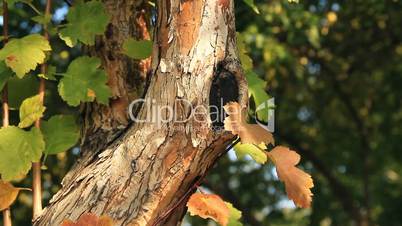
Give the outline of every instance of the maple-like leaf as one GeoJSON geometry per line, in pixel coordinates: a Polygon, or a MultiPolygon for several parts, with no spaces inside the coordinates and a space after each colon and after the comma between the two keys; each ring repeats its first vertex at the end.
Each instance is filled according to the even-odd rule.
{"type": "Polygon", "coordinates": [[[105,8],[102,2],[98,1],[90,1],[86,2],[82,1],[78,1],[72,8],[71,6],[67,15],[67,19],[68,23],[66,24],[65,28],[61,29],[59,36],[62,39],[71,47],[75,45],[78,40],[88,45],[93,45],[95,42],[95,36],[103,34],[110,19],[110,16],[106,12],[105,8]]]}
{"type": "Polygon", "coordinates": [[[57,115],[52,117],[47,121],[43,121],[41,129],[42,130],[46,146],[44,153],[49,154],[56,154],[67,150],[77,143],[79,136],[79,128],[75,121],[74,117],[70,115],[57,115]]]}
{"type": "Polygon", "coordinates": [[[100,59],[93,57],[84,56],[76,59],[70,64],[65,74],[63,74],[63,77],[60,81],[58,88],[60,94],[63,100],[65,100],[69,105],[74,106],[78,106],[81,101],[85,102],[89,102],[94,100],[96,95],[97,101],[103,104],[108,104],[108,97],[112,94],[109,88],[106,84],[107,80],[107,76],[104,70],[100,69],[101,64],[100,59]]]}
{"type": "Polygon", "coordinates": [[[46,57],[45,52],[51,50],[49,43],[43,36],[36,34],[32,34],[19,39],[13,39],[6,44],[3,49],[0,50],[0,60],[5,60],[6,65],[12,69],[20,79],[21,78],[30,71],[35,69],[37,65],[43,63],[46,57]]]}
{"type": "Polygon", "coordinates": [[[110,217],[106,216],[101,216],[99,217],[94,214],[90,213],[86,213],[82,215],[81,215],[77,221],[75,222],[74,222],[70,220],[64,220],[61,225],[62,226],[113,226],[113,221],[110,217]]]}
{"type": "Polygon", "coordinates": [[[188,210],[192,216],[197,215],[200,217],[205,219],[210,218],[214,220],[223,226],[227,226],[229,220],[230,214],[230,210],[226,204],[218,195],[210,194],[194,193],[190,198],[187,204],[188,210]]]}
{"type": "Polygon", "coordinates": [[[18,194],[20,189],[14,187],[11,183],[0,180],[0,211],[1,211],[9,207],[15,200],[18,194]]]}
{"type": "Polygon", "coordinates": [[[293,200],[297,207],[307,208],[310,207],[312,199],[312,193],[310,189],[314,186],[313,181],[310,175],[301,170],[296,167],[300,160],[300,155],[286,147],[280,146],[274,147],[274,149],[267,153],[269,157],[274,163],[276,166],[277,173],[280,180],[282,180],[285,184],[287,194],[289,199],[293,200]]]}
{"type": "Polygon", "coordinates": [[[224,123],[225,130],[230,131],[235,135],[239,135],[242,143],[248,143],[258,145],[262,143],[267,144],[274,144],[274,140],[272,134],[260,126],[256,124],[248,124],[246,121],[245,110],[241,108],[241,106],[236,102],[230,102],[223,107],[228,115],[229,116],[225,118],[224,123]]]}
{"type": "Polygon", "coordinates": [[[0,172],[2,180],[8,181],[20,178],[27,174],[31,167],[31,163],[39,161],[45,146],[42,134],[38,128],[34,127],[30,131],[26,131],[17,127],[13,126],[8,126],[0,129],[0,172]]]}

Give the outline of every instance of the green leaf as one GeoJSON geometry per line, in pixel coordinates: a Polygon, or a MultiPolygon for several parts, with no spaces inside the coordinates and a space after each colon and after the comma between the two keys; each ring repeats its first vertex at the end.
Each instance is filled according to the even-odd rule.
{"type": "Polygon", "coordinates": [[[31,20],[32,20],[42,25],[46,25],[50,23],[51,22],[51,18],[52,18],[51,14],[47,14],[43,15],[40,15],[32,17],[31,20]]]}
{"type": "Polygon", "coordinates": [[[37,34],[33,34],[24,37],[20,39],[14,39],[7,43],[4,48],[0,50],[0,60],[5,60],[6,65],[12,69],[16,74],[20,78],[24,77],[24,75],[30,71],[35,69],[37,65],[43,63],[46,57],[45,52],[51,50],[49,43],[43,36],[37,34]]]}
{"type": "Polygon", "coordinates": [[[36,95],[38,91],[39,82],[37,78],[34,76],[27,76],[22,79],[18,79],[20,78],[14,76],[8,80],[8,87],[11,92],[7,93],[9,94],[9,104],[11,109],[18,109],[23,101],[27,98],[36,95]],[[18,91],[19,92],[14,92],[14,90],[18,91]]]}
{"type": "Polygon", "coordinates": [[[68,24],[66,24],[66,27],[60,30],[60,37],[65,40],[67,45],[72,46],[76,44],[78,40],[88,45],[94,45],[95,37],[97,35],[101,35],[105,32],[107,24],[109,23],[110,18],[105,9],[103,5],[100,1],[90,1],[88,2],[78,1],[74,6],[70,8],[67,17],[68,24]]]}
{"type": "Polygon", "coordinates": [[[231,203],[227,202],[225,202],[226,205],[229,209],[230,213],[229,217],[229,221],[227,225],[228,226],[243,226],[243,224],[239,221],[242,215],[241,211],[240,211],[234,207],[233,206],[231,203]]]}
{"type": "MultiPolygon", "coordinates": [[[[259,76],[252,71],[246,71],[246,78],[248,83],[248,87],[249,95],[253,97],[256,107],[257,107],[263,104],[267,104],[267,102],[270,98],[268,94],[267,94],[265,90],[266,82],[258,77],[259,76]]],[[[264,121],[268,121],[269,107],[270,106],[265,106],[265,107],[258,111],[257,112],[257,116],[259,120],[264,121]]]]}
{"type": "Polygon", "coordinates": [[[63,34],[59,33],[59,38],[64,41],[67,46],[71,48],[75,46],[74,45],[77,43],[73,43],[73,41],[71,37],[64,37],[63,34]]]}
{"type": "Polygon", "coordinates": [[[256,161],[257,163],[262,164],[266,163],[267,159],[267,155],[264,151],[260,150],[262,149],[266,149],[266,146],[263,144],[259,145],[260,149],[255,146],[256,145],[246,143],[246,144],[239,143],[234,146],[234,150],[236,154],[237,158],[242,159],[240,158],[244,158],[245,155],[248,155],[256,161]]]}
{"type": "Polygon", "coordinates": [[[0,64],[0,91],[2,90],[4,86],[11,77],[12,77],[13,73],[5,64],[4,61],[1,61],[0,64]]]}
{"type": "Polygon", "coordinates": [[[47,69],[47,73],[45,74],[38,74],[38,77],[48,80],[56,81],[57,80],[55,76],[56,72],[56,67],[54,66],[49,65],[47,69]]]}
{"type": "Polygon", "coordinates": [[[39,94],[35,96],[25,99],[22,103],[19,113],[20,117],[20,122],[18,126],[18,127],[23,128],[25,128],[31,126],[34,122],[42,117],[45,110],[46,109],[41,102],[39,94]]]}
{"type": "Polygon", "coordinates": [[[236,34],[237,40],[237,47],[239,52],[239,56],[242,66],[245,71],[252,70],[253,66],[253,64],[252,60],[249,56],[246,49],[246,46],[244,38],[241,34],[237,32],[237,36],[236,34]]]}
{"type": "Polygon", "coordinates": [[[126,40],[125,41],[123,45],[123,52],[128,56],[134,59],[145,59],[152,55],[152,41],[146,40],[140,40],[138,41],[132,38],[130,38],[126,40]]]}
{"type": "Polygon", "coordinates": [[[7,127],[0,128],[0,157],[0,173],[3,180],[7,181],[16,179],[20,179],[22,177],[27,174],[31,167],[31,163],[39,161],[45,146],[44,140],[40,130],[34,127],[29,131],[24,131],[24,130],[14,126],[7,127]]]}
{"type": "Polygon", "coordinates": [[[81,101],[85,102],[89,102],[93,101],[96,96],[97,101],[103,104],[108,104],[108,99],[111,95],[111,92],[109,88],[106,84],[107,80],[107,76],[105,72],[99,68],[101,64],[100,60],[97,58],[84,56],[76,59],[70,64],[67,71],[63,76],[58,86],[59,93],[63,99],[71,106],[78,106],[81,101]]]}
{"type": "Polygon", "coordinates": [[[257,7],[254,2],[254,0],[243,0],[243,2],[244,2],[252,9],[253,9],[254,12],[258,14],[260,13],[258,8],[257,7]]]}
{"type": "Polygon", "coordinates": [[[47,121],[42,122],[42,130],[46,146],[44,153],[49,154],[56,154],[67,150],[76,144],[79,138],[79,128],[75,121],[73,116],[69,115],[57,115],[52,117],[47,121]]]}

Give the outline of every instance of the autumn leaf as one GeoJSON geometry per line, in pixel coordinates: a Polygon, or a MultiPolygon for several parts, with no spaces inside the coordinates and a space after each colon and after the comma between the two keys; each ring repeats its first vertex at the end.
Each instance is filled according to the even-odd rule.
{"type": "Polygon", "coordinates": [[[196,193],[192,195],[187,203],[188,210],[192,216],[197,215],[200,217],[205,219],[210,218],[222,225],[225,226],[228,224],[230,215],[230,210],[226,204],[218,195],[210,194],[196,193]]]}
{"type": "Polygon", "coordinates": [[[297,207],[307,208],[310,207],[312,199],[312,193],[310,189],[314,186],[313,181],[310,175],[294,166],[299,163],[300,159],[300,155],[286,147],[280,146],[274,147],[274,149],[267,153],[269,158],[273,161],[276,166],[277,173],[279,177],[285,184],[287,194],[289,199],[293,200],[297,207]]]}
{"type": "Polygon", "coordinates": [[[62,226],[113,226],[113,221],[110,217],[106,216],[101,216],[99,217],[94,214],[90,213],[86,213],[82,215],[81,215],[79,219],[74,223],[73,221],[69,220],[64,220],[61,225],[62,226]]]}
{"type": "Polygon", "coordinates": [[[15,201],[20,189],[14,187],[11,183],[0,180],[0,211],[6,209],[15,201]]]}
{"type": "Polygon", "coordinates": [[[236,102],[230,102],[223,107],[228,115],[224,121],[225,130],[230,131],[235,135],[239,135],[242,143],[248,143],[258,145],[262,143],[267,144],[274,144],[274,140],[272,134],[260,126],[255,124],[248,124],[246,121],[245,114],[242,113],[246,111],[236,102]]]}

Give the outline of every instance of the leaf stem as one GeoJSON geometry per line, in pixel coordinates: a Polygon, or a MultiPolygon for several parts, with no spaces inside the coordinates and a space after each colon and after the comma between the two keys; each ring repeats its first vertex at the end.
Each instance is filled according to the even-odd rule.
{"type": "Polygon", "coordinates": [[[24,2],[34,11],[35,11],[35,13],[39,14],[37,15],[42,15],[42,14],[33,4],[29,2],[24,2]]]}
{"type": "MultiPolygon", "coordinates": [[[[3,114],[2,119],[2,126],[6,128],[9,124],[9,115],[8,94],[8,87],[7,83],[6,83],[3,88],[2,93],[2,110],[3,114]]],[[[8,6],[7,1],[3,0],[3,42],[5,45],[8,41],[9,36],[8,31],[8,23],[9,19],[8,12],[8,6]]],[[[10,208],[6,208],[8,209],[3,210],[3,226],[12,226],[11,213],[11,212],[10,208]]]]}
{"type": "MultiPolygon", "coordinates": [[[[41,161],[32,163],[33,180],[32,184],[33,198],[33,219],[40,215],[42,211],[42,198],[41,175],[41,161]]],[[[40,97],[40,101],[42,105],[44,104],[45,88],[45,79],[41,78],[40,79],[39,89],[38,93],[40,97]]],[[[46,3],[45,16],[50,15],[51,13],[51,0],[47,0],[46,3]]],[[[49,36],[47,27],[47,23],[43,25],[44,37],[49,41],[49,36]]],[[[47,66],[44,62],[41,66],[41,73],[46,75],[47,71],[47,66]]],[[[40,129],[41,123],[41,119],[38,119],[35,123],[35,127],[40,129]]],[[[31,7],[40,14],[40,12],[32,5],[31,7]]]]}

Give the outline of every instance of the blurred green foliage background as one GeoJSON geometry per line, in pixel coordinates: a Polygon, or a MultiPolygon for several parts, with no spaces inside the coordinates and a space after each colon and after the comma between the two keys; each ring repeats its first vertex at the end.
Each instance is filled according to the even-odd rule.
{"type": "MultiPolygon", "coordinates": [[[[287,145],[303,156],[301,167],[312,175],[315,183],[312,209],[297,209],[286,197],[284,186],[278,179],[272,164],[259,165],[249,159],[237,160],[232,151],[219,162],[208,177],[203,188],[220,195],[243,212],[242,222],[246,225],[261,226],[330,226],[365,225],[402,226],[402,150],[399,144],[402,140],[402,2],[398,0],[302,0],[298,3],[290,3],[286,0],[255,0],[260,13],[256,13],[242,1],[236,0],[236,20],[237,30],[245,41],[247,50],[253,60],[254,71],[267,82],[266,91],[276,99],[276,130],[274,134],[277,144],[287,145]]],[[[43,175],[43,184],[45,204],[60,187],[60,181],[79,155],[79,148],[74,148],[68,152],[48,157],[45,162],[47,168],[43,175]]],[[[28,18],[36,14],[24,4],[17,4],[10,11],[10,31],[12,36],[21,37],[26,34],[40,32],[41,28],[28,18]]],[[[69,62],[81,53],[79,46],[71,50],[55,37],[51,42],[54,50],[49,62],[64,72],[69,62]]],[[[31,213],[31,194],[23,191],[12,208],[14,225],[21,226],[30,225],[31,213]]],[[[10,81],[12,107],[16,108],[22,99],[36,93],[35,77],[29,75],[22,81],[10,81]]],[[[70,112],[78,115],[78,109],[67,107],[57,95],[55,84],[49,81],[46,101],[48,116],[60,112],[70,112]]],[[[53,23],[61,23],[68,9],[64,1],[54,0],[53,23]]],[[[212,225],[214,223],[187,216],[185,225],[212,225]]],[[[30,187],[30,176],[19,184],[20,186],[30,187]]],[[[33,1],[37,8],[43,9],[43,1],[33,1]]],[[[12,111],[12,120],[18,119],[18,111],[12,111]]]]}

